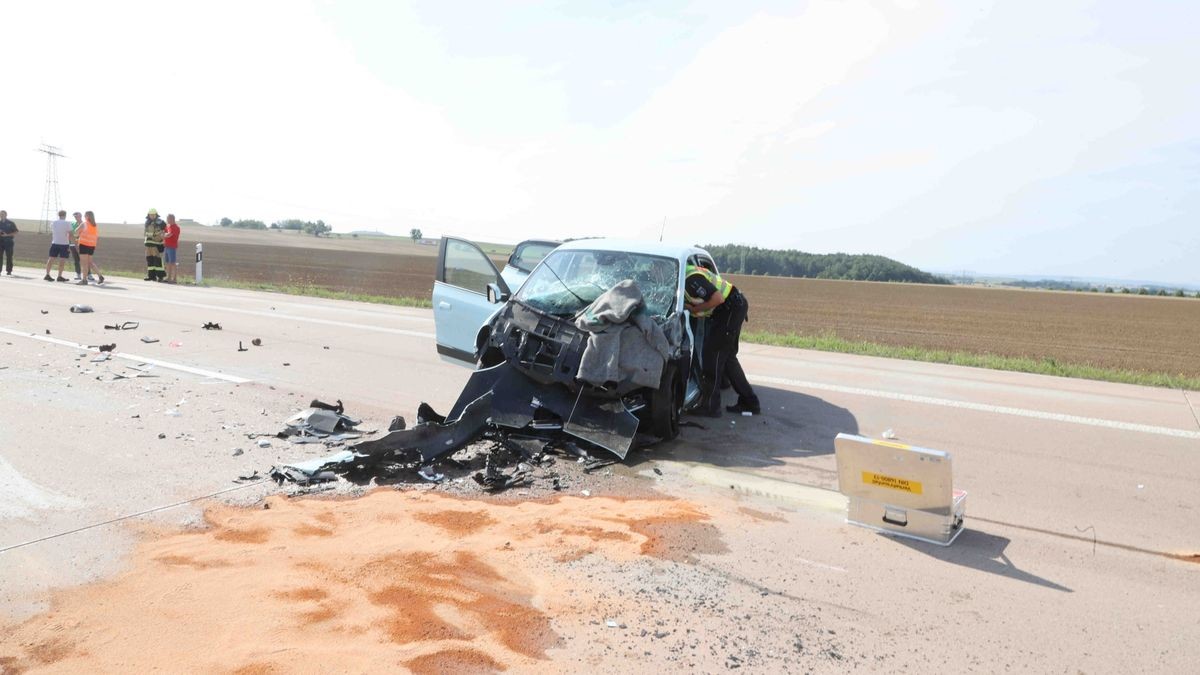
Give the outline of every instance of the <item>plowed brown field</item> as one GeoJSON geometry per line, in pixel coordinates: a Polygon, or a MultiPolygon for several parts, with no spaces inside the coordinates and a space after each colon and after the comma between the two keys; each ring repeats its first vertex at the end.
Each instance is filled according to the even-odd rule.
{"type": "MultiPolygon", "coordinates": [[[[1051,359],[1064,363],[1200,377],[1200,299],[985,288],[732,276],[731,280],[745,292],[752,306],[747,330],[812,335],[831,333],[843,338],[893,345],[1051,359]]],[[[423,298],[430,297],[435,261],[434,256],[277,246],[220,241],[205,244],[205,273],[207,278],[279,284],[311,285],[355,293],[423,298]]],[[[135,239],[102,239],[97,260],[106,269],[133,271],[144,269],[144,251],[135,239]]],[[[23,233],[17,244],[19,259],[35,259],[48,249],[48,236],[23,233]]],[[[194,270],[192,244],[181,249],[181,275],[191,276],[194,270]]]]}

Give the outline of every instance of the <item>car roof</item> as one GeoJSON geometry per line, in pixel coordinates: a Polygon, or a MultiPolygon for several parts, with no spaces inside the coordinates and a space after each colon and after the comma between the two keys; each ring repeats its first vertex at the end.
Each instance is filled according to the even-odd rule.
{"type": "Polygon", "coordinates": [[[597,250],[643,254],[667,257],[682,261],[694,254],[710,255],[705,250],[694,246],[652,241],[628,239],[597,238],[593,239],[583,239],[567,242],[558,247],[557,251],[584,250],[597,250]]]}

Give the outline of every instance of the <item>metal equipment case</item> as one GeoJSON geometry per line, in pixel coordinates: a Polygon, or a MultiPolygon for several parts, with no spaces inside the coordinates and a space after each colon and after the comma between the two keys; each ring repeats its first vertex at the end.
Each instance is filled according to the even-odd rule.
{"type": "Polygon", "coordinates": [[[835,441],[839,489],[848,499],[847,522],[889,534],[911,538],[944,546],[950,545],[962,531],[967,492],[953,489],[951,456],[947,453],[885,440],[877,440],[849,434],[838,434],[835,441]]]}

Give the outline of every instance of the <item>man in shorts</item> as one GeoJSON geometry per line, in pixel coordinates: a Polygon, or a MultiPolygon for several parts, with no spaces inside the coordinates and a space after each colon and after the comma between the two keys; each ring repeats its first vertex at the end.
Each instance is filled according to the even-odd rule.
{"type": "Polygon", "coordinates": [[[7,212],[0,209],[0,263],[6,262],[6,271],[7,275],[11,276],[14,262],[13,260],[14,250],[14,236],[19,230],[15,224],[7,218],[7,212]]]}
{"type": "Polygon", "coordinates": [[[58,213],[58,219],[51,224],[51,244],[49,250],[49,255],[46,265],[44,280],[64,282],[68,281],[63,275],[65,264],[70,255],[70,245],[72,229],[71,225],[66,219],[66,211],[61,209],[58,213]],[[57,279],[51,276],[50,272],[52,264],[57,259],[57,279]]]}

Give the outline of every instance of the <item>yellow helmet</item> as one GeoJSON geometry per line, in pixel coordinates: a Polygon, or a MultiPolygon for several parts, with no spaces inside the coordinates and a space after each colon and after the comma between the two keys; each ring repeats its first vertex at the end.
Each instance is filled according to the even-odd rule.
{"type": "Polygon", "coordinates": [[[147,213],[152,216],[157,216],[158,214],[157,210],[154,208],[150,208],[147,213]]]}

